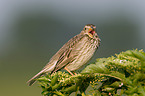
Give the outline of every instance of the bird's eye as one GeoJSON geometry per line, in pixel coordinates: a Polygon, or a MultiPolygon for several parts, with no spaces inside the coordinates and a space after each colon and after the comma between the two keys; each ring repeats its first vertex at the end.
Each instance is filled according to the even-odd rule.
{"type": "Polygon", "coordinates": [[[85,29],[86,31],[86,28],[85,29]]]}

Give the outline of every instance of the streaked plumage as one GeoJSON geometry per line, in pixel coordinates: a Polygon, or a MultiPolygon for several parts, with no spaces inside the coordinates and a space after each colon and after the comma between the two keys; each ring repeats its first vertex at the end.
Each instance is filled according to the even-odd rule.
{"type": "Polygon", "coordinates": [[[71,39],[65,44],[62,47],[50,60],[46,66],[41,71],[28,81],[28,82],[30,86],[36,81],[34,80],[47,73],[51,73],[51,74],[63,68],[68,70],[68,72],[70,71],[74,71],[79,69],[80,68],[89,61],[89,60],[93,55],[95,51],[99,46],[100,44],[100,40],[96,32],[95,33],[95,29],[96,27],[92,24],[87,24],[83,29],[80,34],[79,34],[75,36],[71,39]]]}

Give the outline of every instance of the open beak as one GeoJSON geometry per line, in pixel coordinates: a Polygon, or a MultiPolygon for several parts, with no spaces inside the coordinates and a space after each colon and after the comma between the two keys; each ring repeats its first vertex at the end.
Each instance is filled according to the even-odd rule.
{"type": "Polygon", "coordinates": [[[93,38],[93,35],[97,32],[95,32],[94,28],[89,28],[89,32],[87,33],[89,37],[93,38]]]}
{"type": "Polygon", "coordinates": [[[94,33],[96,33],[93,27],[89,28],[89,34],[90,32],[93,36],[94,33]]]}

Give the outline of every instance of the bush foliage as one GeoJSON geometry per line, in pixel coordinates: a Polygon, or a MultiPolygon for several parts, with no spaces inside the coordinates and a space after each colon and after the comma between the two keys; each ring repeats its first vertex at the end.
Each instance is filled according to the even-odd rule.
{"type": "Polygon", "coordinates": [[[42,94],[45,96],[68,96],[73,93],[76,96],[108,96],[108,95],[112,96],[116,96],[120,95],[125,96],[145,96],[145,53],[141,50],[127,50],[126,52],[122,52],[119,54],[115,54],[115,56],[113,56],[106,58],[101,58],[97,59],[95,63],[93,64],[88,65],[82,72],[76,75],[72,76],[68,73],[59,71],[53,74],[48,74],[38,79],[39,83],[42,89],[42,94]]]}

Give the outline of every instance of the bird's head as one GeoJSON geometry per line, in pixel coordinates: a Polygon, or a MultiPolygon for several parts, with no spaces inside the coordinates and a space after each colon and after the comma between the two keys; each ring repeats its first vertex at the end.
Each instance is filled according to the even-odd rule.
{"type": "Polygon", "coordinates": [[[96,30],[95,32],[96,26],[92,24],[89,24],[85,25],[85,26],[82,31],[83,33],[88,35],[88,36],[92,38],[96,35],[96,30]]]}

